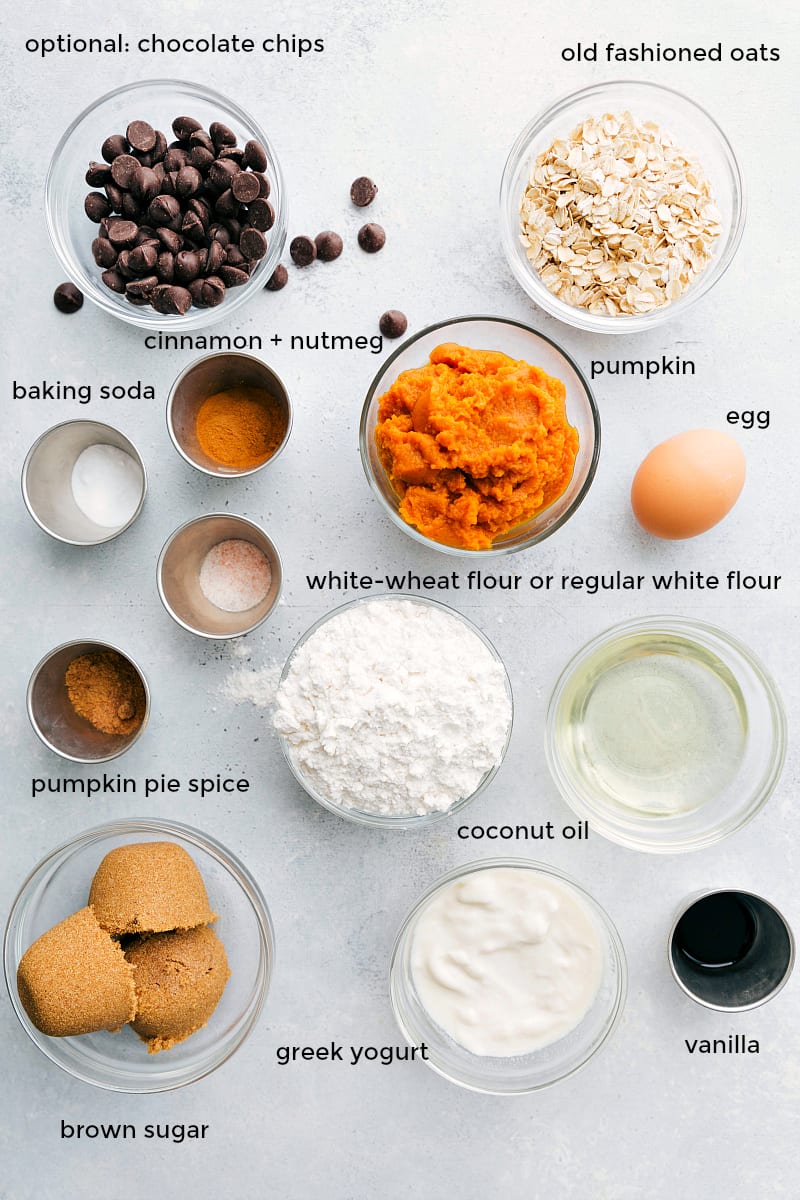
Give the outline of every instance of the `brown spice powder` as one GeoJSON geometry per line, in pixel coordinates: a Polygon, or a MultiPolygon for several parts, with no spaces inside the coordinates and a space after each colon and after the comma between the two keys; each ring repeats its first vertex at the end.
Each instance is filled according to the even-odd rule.
{"type": "Polygon", "coordinates": [[[248,470],[260,465],[276,452],[286,432],[286,422],[284,413],[276,398],[265,389],[238,384],[206,398],[198,411],[196,428],[198,440],[204,453],[215,462],[236,470],[248,470]]]}
{"type": "Polygon", "coordinates": [[[88,721],[98,731],[108,734],[133,734],[141,725],[145,716],[146,698],[141,677],[130,662],[114,650],[79,655],[67,667],[65,678],[69,699],[76,713],[88,721]]]}

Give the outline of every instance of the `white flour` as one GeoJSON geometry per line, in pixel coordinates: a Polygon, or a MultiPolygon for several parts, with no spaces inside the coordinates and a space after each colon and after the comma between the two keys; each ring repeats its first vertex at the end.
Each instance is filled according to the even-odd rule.
{"type": "Polygon", "coordinates": [[[405,599],[374,600],[346,609],[320,627],[294,657],[289,674],[278,689],[273,725],[285,737],[295,768],[317,793],[336,804],[380,815],[405,816],[445,810],[474,791],[487,771],[500,760],[512,717],[504,670],[480,638],[459,619],[437,608],[405,599]]]}

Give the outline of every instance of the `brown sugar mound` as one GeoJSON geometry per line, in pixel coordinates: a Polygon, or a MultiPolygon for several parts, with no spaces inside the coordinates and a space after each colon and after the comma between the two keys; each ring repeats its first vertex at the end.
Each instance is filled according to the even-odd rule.
{"type": "Polygon", "coordinates": [[[49,1036],[61,1037],[85,1034],[103,1029],[114,1031],[133,1019],[136,1009],[133,970],[119,946],[99,924],[91,908],[86,907],[73,914],[40,936],[27,950],[20,961],[17,974],[17,988],[22,1005],[35,1027],[49,1036]]]}
{"type": "Polygon", "coordinates": [[[74,710],[100,732],[114,735],[135,733],[143,722],[146,709],[146,696],[141,677],[133,665],[115,650],[78,655],[66,668],[65,679],[68,696],[74,710]]]}
{"type": "Polygon", "coordinates": [[[434,348],[426,365],[402,373],[380,400],[375,441],[383,465],[400,500],[399,511],[405,521],[436,542],[472,550],[490,549],[493,541],[551,505],[565,491],[571,480],[579,444],[578,432],[566,419],[566,386],[540,368],[494,351],[481,351],[450,343],[434,348]]]}
{"type": "Polygon", "coordinates": [[[99,865],[91,885],[89,900],[99,923],[109,933],[115,935],[138,934],[189,929],[215,921],[217,915],[211,911],[203,880],[194,861],[181,846],[170,842],[146,842],[124,845],[108,853],[99,865]]]}
{"type": "Polygon", "coordinates": [[[135,970],[137,1012],[132,1027],[143,1041],[148,1042],[148,1053],[157,1053],[183,1041],[205,1025],[219,1003],[230,974],[224,946],[211,929],[203,926],[190,930],[162,933],[137,940],[125,950],[126,957],[135,970]]]}

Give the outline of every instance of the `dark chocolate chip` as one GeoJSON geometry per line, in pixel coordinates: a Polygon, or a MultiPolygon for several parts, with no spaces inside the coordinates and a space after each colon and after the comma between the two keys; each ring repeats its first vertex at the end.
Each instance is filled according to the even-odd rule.
{"type": "Polygon", "coordinates": [[[55,306],[60,312],[68,314],[78,311],[82,307],[84,299],[82,292],[71,282],[66,282],[57,286],[53,295],[53,301],[55,306]]]}
{"type": "Polygon", "coordinates": [[[192,146],[190,157],[190,164],[202,172],[206,172],[214,160],[214,153],[203,146],[192,146]]]}
{"type": "Polygon", "coordinates": [[[247,260],[254,261],[259,261],[265,256],[267,249],[267,240],[262,232],[251,227],[248,227],[243,230],[239,243],[240,249],[247,260]]]}
{"type": "Polygon", "coordinates": [[[133,305],[141,307],[147,306],[151,303],[150,298],[150,293],[143,295],[138,295],[130,293],[126,287],[125,298],[126,300],[133,305]]]}
{"type": "Polygon", "coordinates": [[[239,204],[235,197],[231,188],[229,188],[216,198],[214,208],[217,215],[224,217],[233,217],[237,215],[239,210],[239,204]]]}
{"type": "Polygon", "coordinates": [[[118,256],[117,262],[115,266],[116,271],[126,279],[132,279],[136,277],[137,273],[130,263],[130,250],[121,250],[118,256]]]}
{"type": "Polygon", "coordinates": [[[126,131],[127,140],[134,149],[144,152],[152,151],[156,143],[156,133],[152,126],[141,120],[136,120],[129,124],[126,131]]]}
{"type": "Polygon", "coordinates": [[[165,251],[158,255],[156,267],[156,273],[159,279],[163,283],[173,283],[174,277],[175,255],[169,251],[165,251]]]}
{"type": "Polygon", "coordinates": [[[275,213],[273,207],[266,199],[259,197],[250,204],[248,208],[248,223],[254,228],[265,232],[272,228],[275,218],[275,213]]]}
{"type": "Polygon", "coordinates": [[[90,163],[85,176],[86,183],[93,187],[102,187],[110,180],[111,176],[110,166],[106,163],[100,163],[92,161],[90,163]]]}
{"type": "Polygon", "coordinates": [[[178,197],[190,197],[196,195],[200,190],[203,184],[203,179],[201,173],[196,167],[188,165],[181,168],[175,181],[175,192],[178,197]]]}
{"type": "Polygon", "coordinates": [[[108,238],[116,248],[133,246],[138,232],[138,227],[134,221],[117,218],[107,219],[108,238]]]}
{"type": "Polygon", "coordinates": [[[225,125],[219,122],[213,122],[208,129],[215,145],[220,146],[235,146],[237,140],[236,135],[225,125]]]}
{"type": "Polygon", "coordinates": [[[157,227],[170,224],[181,212],[179,202],[174,196],[161,194],[152,201],[148,209],[148,216],[150,223],[157,227]]]}
{"type": "Polygon", "coordinates": [[[254,171],[259,172],[264,172],[267,168],[268,163],[266,151],[262,145],[257,141],[253,140],[248,140],[245,145],[243,155],[243,163],[254,171]]]}
{"type": "Polygon", "coordinates": [[[223,224],[219,223],[214,223],[210,225],[208,232],[209,237],[220,243],[223,248],[228,246],[231,242],[231,238],[230,234],[223,224]]]}
{"type": "Polygon", "coordinates": [[[138,274],[143,275],[151,273],[156,265],[158,257],[158,253],[155,247],[150,241],[146,243],[135,247],[130,252],[128,260],[131,269],[138,274]]]}
{"type": "Polygon", "coordinates": [[[121,294],[125,293],[126,284],[125,280],[119,272],[113,269],[108,269],[102,273],[101,279],[105,286],[116,293],[121,294]]]}
{"type": "Polygon", "coordinates": [[[152,168],[141,167],[137,175],[133,178],[131,190],[134,196],[146,207],[160,192],[161,182],[156,172],[152,168]]]}
{"type": "Polygon", "coordinates": [[[300,267],[305,267],[311,264],[317,258],[317,250],[315,242],[309,237],[301,235],[293,239],[290,244],[290,255],[294,263],[300,267]]]}
{"type": "Polygon", "coordinates": [[[246,266],[247,261],[243,253],[237,245],[229,245],[226,249],[226,264],[242,268],[246,266]]]}
{"type": "Polygon", "coordinates": [[[244,171],[240,171],[233,179],[231,186],[232,193],[238,201],[243,204],[249,204],[258,198],[260,193],[260,184],[258,179],[249,172],[244,171]]]}
{"type": "Polygon", "coordinates": [[[253,171],[253,176],[259,180],[260,190],[259,194],[260,198],[266,199],[270,195],[271,187],[270,183],[266,176],[259,172],[253,171]]]}
{"type": "Polygon", "coordinates": [[[190,147],[199,147],[203,148],[212,154],[216,154],[216,149],[214,143],[209,135],[205,130],[201,129],[192,134],[190,140],[190,147]]]}
{"type": "Polygon", "coordinates": [[[380,225],[373,223],[362,226],[358,233],[358,243],[361,248],[368,253],[375,253],[381,250],[385,243],[386,239],[386,235],[384,230],[380,225]]]}
{"type": "Polygon", "coordinates": [[[165,172],[168,173],[179,171],[184,167],[189,160],[189,156],[185,150],[180,149],[170,149],[166,151],[163,162],[165,172]]]}
{"type": "Polygon", "coordinates": [[[343,242],[341,237],[333,231],[322,231],[315,239],[315,243],[317,251],[317,256],[321,261],[326,262],[332,261],[339,257],[343,249],[343,242]]]}
{"type": "Polygon", "coordinates": [[[374,199],[378,190],[377,185],[368,177],[362,176],[353,181],[350,190],[350,197],[353,204],[359,207],[364,207],[369,205],[374,199]]]}
{"type": "Polygon", "coordinates": [[[182,235],[194,242],[199,242],[203,240],[205,235],[205,231],[201,220],[195,212],[191,211],[187,211],[183,216],[180,230],[182,235]]]}
{"type": "Polygon", "coordinates": [[[105,191],[112,209],[112,211],[121,212],[122,201],[125,194],[123,190],[115,185],[112,181],[105,185],[105,191]]]}
{"type": "Polygon", "coordinates": [[[134,177],[141,169],[141,165],[133,155],[127,154],[121,154],[114,159],[111,165],[111,173],[113,181],[121,188],[128,190],[134,177]]]}
{"type": "Polygon", "coordinates": [[[401,336],[406,332],[408,323],[405,314],[398,310],[388,310],[381,315],[379,322],[379,327],[382,334],[388,338],[397,338],[401,336]]]}
{"type": "Polygon", "coordinates": [[[126,288],[126,294],[130,297],[149,296],[155,287],[159,285],[159,278],[154,274],[127,283],[126,288]]]}
{"type": "Polygon", "coordinates": [[[211,212],[211,208],[207,201],[199,197],[195,197],[188,201],[187,210],[195,213],[198,217],[203,225],[204,231],[208,230],[210,224],[211,212]]]}
{"type": "Polygon", "coordinates": [[[180,251],[183,247],[183,240],[181,236],[167,228],[163,227],[157,230],[157,235],[159,239],[168,251],[174,254],[180,251]]]}
{"type": "Polygon", "coordinates": [[[217,159],[209,168],[207,179],[210,185],[221,193],[230,187],[234,176],[240,172],[239,165],[230,159],[224,160],[217,159]]]}
{"type": "Polygon", "coordinates": [[[219,270],[219,276],[227,287],[234,287],[243,285],[247,283],[249,279],[249,273],[239,267],[224,265],[219,270]]]}
{"type": "Polygon", "coordinates": [[[172,129],[177,139],[185,141],[188,140],[194,132],[202,129],[201,123],[189,117],[184,116],[175,118],[172,123],[172,129]]]}
{"type": "Polygon", "coordinates": [[[201,272],[201,267],[197,252],[190,250],[183,250],[175,257],[174,274],[175,281],[183,284],[187,284],[198,277],[201,272]]]}
{"type": "Polygon", "coordinates": [[[85,198],[84,203],[84,210],[87,217],[92,221],[99,224],[101,220],[105,219],[112,213],[112,206],[106,196],[98,192],[89,192],[85,198]]]}
{"type": "Polygon", "coordinates": [[[162,161],[167,151],[167,140],[164,133],[157,130],[155,133],[155,143],[152,152],[153,163],[156,164],[162,161]]]}
{"type": "Polygon", "coordinates": [[[236,218],[225,218],[222,223],[229,234],[231,242],[237,243],[242,234],[242,225],[236,218]]]}
{"type": "Polygon", "coordinates": [[[215,275],[220,267],[226,262],[225,250],[221,242],[213,239],[207,249],[207,257],[205,271],[207,275],[215,275]]]}
{"type": "Polygon", "coordinates": [[[131,193],[125,193],[122,198],[120,209],[121,215],[126,219],[137,223],[142,216],[142,209],[137,201],[136,197],[131,193]]]}
{"type": "Polygon", "coordinates": [[[142,152],[137,150],[133,150],[132,153],[142,167],[151,167],[153,164],[153,157],[151,152],[142,152]]]}
{"type": "Polygon", "coordinates": [[[221,160],[231,160],[237,163],[242,169],[243,163],[243,153],[242,149],[234,146],[225,146],[218,150],[217,158],[221,160]]]}
{"type": "Polygon", "coordinates": [[[104,268],[109,268],[114,266],[117,260],[118,255],[116,250],[107,238],[98,237],[93,240],[92,245],[92,254],[96,264],[104,268]]]}
{"type": "Polygon", "coordinates": [[[278,291],[285,287],[288,280],[288,272],[285,266],[279,264],[266,284],[264,289],[272,291],[278,291]]]}
{"type": "Polygon", "coordinates": [[[215,307],[223,301],[225,296],[225,285],[219,277],[211,276],[205,279],[193,281],[189,289],[196,304],[206,307],[215,307]]]}
{"type": "Polygon", "coordinates": [[[101,155],[106,162],[111,163],[119,155],[128,153],[129,146],[126,138],[121,135],[110,135],[103,143],[101,149],[101,155]]]}
{"type": "Polygon", "coordinates": [[[192,304],[192,297],[188,289],[179,286],[158,284],[151,293],[153,307],[160,313],[182,315],[188,311],[192,304]]]}

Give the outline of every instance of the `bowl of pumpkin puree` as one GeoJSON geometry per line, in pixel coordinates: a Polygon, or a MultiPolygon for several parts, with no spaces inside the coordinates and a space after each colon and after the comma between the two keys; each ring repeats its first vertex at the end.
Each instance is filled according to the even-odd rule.
{"type": "Polygon", "coordinates": [[[551,535],[575,513],[591,485],[599,456],[600,430],[597,408],[587,380],[567,353],[544,335],[521,323],[494,317],[463,317],[432,325],[408,339],[386,360],[368,391],[362,414],[360,436],[362,464],[373,490],[395,524],[414,539],[451,555],[502,554],[524,550],[551,535]]]}

